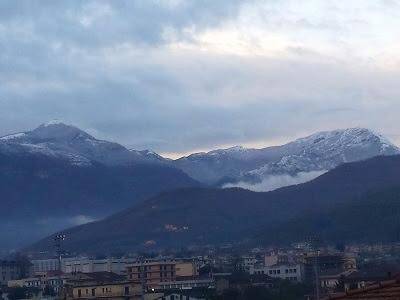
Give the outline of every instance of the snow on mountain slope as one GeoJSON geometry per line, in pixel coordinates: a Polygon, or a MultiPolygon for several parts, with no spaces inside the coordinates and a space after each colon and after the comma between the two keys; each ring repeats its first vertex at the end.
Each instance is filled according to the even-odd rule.
{"type": "Polygon", "coordinates": [[[236,147],[192,155],[176,160],[175,164],[195,179],[212,184],[217,183],[226,187],[237,186],[257,190],[269,190],[292,184],[297,184],[310,180],[323,173],[343,163],[367,159],[375,156],[400,154],[400,149],[382,136],[364,128],[351,128],[347,129],[321,132],[294,141],[281,146],[258,149],[248,149],[240,147],[236,147]]]}
{"type": "Polygon", "coordinates": [[[31,131],[8,135],[0,138],[0,153],[36,153],[65,159],[76,165],[83,166],[88,165],[95,161],[110,165],[123,165],[139,163],[164,164],[180,169],[193,178],[206,184],[229,187],[238,186],[259,191],[265,191],[292,184],[296,184],[308,181],[325,172],[343,163],[367,159],[379,155],[387,155],[400,154],[399,148],[382,136],[370,130],[362,128],[354,128],[322,132],[298,139],[284,145],[259,149],[251,149],[238,146],[225,149],[219,149],[208,152],[197,153],[175,160],[166,159],[151,150],[130,150],[117,143],[99,140],[76,127],[57,121],[50,121],[31,131]]]}
{"type": "Polygon", "coordinates": [[[0,138],[0,152],[17,153],[38,153],[55,157],[59,157],[68,160],[73,164],[82,166],[87,165],[94,161],[100,162],[109,165],[119,165],[135,163],[159,163],[163,160],[150,153],[135,151],[131,151],[119,144],[97,139],[76,127],[62,123],[56,120],[41,125],[37,128],[31,131],[9,135],[0,138]]]}

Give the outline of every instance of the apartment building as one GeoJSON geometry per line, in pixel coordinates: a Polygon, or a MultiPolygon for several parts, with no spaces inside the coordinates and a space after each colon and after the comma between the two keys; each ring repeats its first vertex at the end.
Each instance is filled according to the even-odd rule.
{"type": "Polygon", "coordinates": [[[140,299],[142,291],[141,285],[127,280],[125,276],[124,276],[109,272],[95,272],[93,273],[79,273],[71,274],[65,285],[65,289],[66,299],[140,299]]]}
{"type": "Polygon", "coordinates": [[[74,286],[72,290],[71,296],[67,297],[67,299],[119,299],[123,300],[130,299],[141,299],[141,286],[135,284],[131,282],[125,281],[127,282],[107,283],[100,283],[85,285],[85,284],[74,286]]]}
{"type": "Polygon", "coordinates": [[[176,263],[172,261],[156,261],[152,262],[135,263],[127,267],[127,279],[134,282],[143,284],[145,288],[150,289],[154,289],[158,288],[159,283],[164,282],[170,282],[176,280],[176,263]]]}
{"type": "Polygon", "coordinates": [[[147,260],[149,261],[137,262],[127,267],[127,279],[136,282],[143,283],[147,289],[156,289],[159,287],[159,283],[187,280],[194,280],[198,275],[198,271],[195,262],[189,261],[162,260],[158,261],[147,260]]]}

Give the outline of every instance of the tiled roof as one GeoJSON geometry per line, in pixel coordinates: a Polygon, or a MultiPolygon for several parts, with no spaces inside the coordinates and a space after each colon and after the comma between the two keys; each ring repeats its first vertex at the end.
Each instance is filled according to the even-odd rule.
{"type": "Polygon", "coordinates": [[[93,272],[91,273],[78,273],[74,274],[73,278],[70,279],[73,281],[89,281],[104,282],[102,283],[109,282],[107,283],[114,282],[124,280],[125,280],[125,276],[120,275],[110,272],[93,272]]]}
{"type": "Polygon", "coordinates": [[[329,296],[323,300],[352,300],[356,299],[361,300],[400,300],[400,279],[394,279],[392,280],[384,281],[361,289],[351,290],[345,293],[338,294],[329,296]]]}

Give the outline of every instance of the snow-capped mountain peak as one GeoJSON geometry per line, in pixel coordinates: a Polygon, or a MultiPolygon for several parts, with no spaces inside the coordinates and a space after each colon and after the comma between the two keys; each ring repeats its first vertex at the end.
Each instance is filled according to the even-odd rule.
{"type": "Polygon", "coordinates": [[[374,154],[377,155],[394,154],[400,152],[399,148],[383,136],[369,129],[356,127],[356,128],[341,129],[330,131],[319,132],[303,138],[298,139],[286,145],[288,147],[297,147],[305,149],[311,149],[315,152],[322,151],[334,151],[335,149],[339,151],[353,148],[362,147],[366,148],[374,146],[374,154]]]}
{"type": "Polygon", "coordinates": [[[316,174],[329,170],[343,163],[367,159],[375,156],[400,154],[399,148],[381,135],[364,128],[349,128],[320,132],[298,139],[283,145],[259,149],[250,149],[239,147],[215,150],[205,153],[194,155],[175,161],[176,165],[197,180],[213,184],[223,181],[234,182],[241,181],[262,182],[265,178],[278,175],[293,176],[300,173],[312,172],[316,174]]]}
{"type": "Polygon", "coordinates": [[[74,126],[66,124],[58,120],[54,120],[49,122],[42,124],[31,131],[9,135],[0,138],[0,151],[24,153],[40,153],[46,155],[59,157],[69,161],[74,164],[86,165],[93,161],[111,165],[116,165],[138,163],[159,163],[162,159],[162,157],[155,158],[155,155],[147,154],[131,151],[119,144],[97,139],[84,131],[74,126]]]}
{"type": "Polygon", "coordinates": [[[35,129],[29,132],[30,136],[34,139],[46,141],[70,142],[75,139],[85,139],[94,140],[96,139],[84,131],[74,126],[65,124],[59,121],[51,121],[41,125],[35,129]]]}

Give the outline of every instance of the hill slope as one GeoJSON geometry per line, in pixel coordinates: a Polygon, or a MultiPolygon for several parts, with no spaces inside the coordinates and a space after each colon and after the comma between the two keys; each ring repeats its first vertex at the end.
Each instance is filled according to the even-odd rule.
{"type": "MultiPolygon", "coordinates": [[[[65,246],[70,250],[94,252],[101,247],[104,251],[138,249],[151,245],[157,247],[179,247],[184,245],[218,243],[251,239],[262,229],[267,232],[305,215],[326,212],[344,204],[351,204],[370,192],[400,187],[400,156],[375,157],[370,160],[342,165],[310,182],[265,193],[259,193],[238,189],[228,189],[222,190],[197,188],[180,190],[164,193],[130,209],[100,221],[72,228],[66,231],[68,238],[65,246]],[[104,231],[109,232],[105,237],[104,231]]],[[[38,251],[49,248],[51,244],[51,237],[34,244],[30,249],[38,251]]]]}
{"type": "Polygon", "coordinates": [[[335,243],[351,242],[353,241],[370,243],[373,242],[398,242],[400,235],[400,186],[388,188],[366,194],[350,203],[344,203],[332,209],[315,212],[311,212],[289,221],[282,226],[270,228],[267,234],[263,229],[255,235],[256,239],[270,242],[285,243],[289,241],[304,241],[307,236],[316,235],[323,241],[329,241],[335,243]]]}
{"type": "Polygon", "coordinates": [[[39,153],[23,153],[0,153],[0,228],[0,243],[2,248],[11,248],[23,245],[43,237],[57,230],[77,224],[104,217],[141,201],[160,192],[180,187],[198,186],[199,184],[181,171],[172,167],[150,164],[139,164],[123,166],[108,166],[91,160],[89,164],[81,165],[71,164],[70,160],[58,157],[54,157],[39,153]]]}

